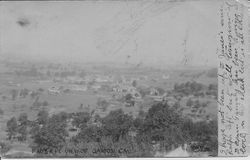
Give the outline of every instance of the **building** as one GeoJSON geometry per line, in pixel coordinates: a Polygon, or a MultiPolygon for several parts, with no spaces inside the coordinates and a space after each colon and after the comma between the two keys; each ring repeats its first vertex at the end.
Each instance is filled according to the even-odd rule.
{"type": "Polygon", "coordinates": [[[158,89],[152,88],[150,90],[150,95],[155,96],[159,96],[160,94],[161,93],[157,90],[158,89]]]}
{"type": "Polygon", "coordinates": [[[141,94],[138,92],[136,88],[130,85],[122,84],[117,84],[113,87],[113,91],[119,94],[120,92],[122,95],[131,94],[133,98],[137,99],[137,100],[142,98],[141,94]]]}
{"type": "Polygon", "coordinates": [[[54,87],[54,86],[48,89],[48,94],[55,95],[59,95],[60,93],[60,89],[58,87],[54,87]]]}

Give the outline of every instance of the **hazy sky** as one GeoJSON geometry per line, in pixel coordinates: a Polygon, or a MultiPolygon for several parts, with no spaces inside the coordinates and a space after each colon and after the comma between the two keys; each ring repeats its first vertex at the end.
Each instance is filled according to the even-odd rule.
{"type": "Polygon", "coordinates": [[[98,62],[105,62],[109,61],[113,62],[155,64],[179,65],[177,64],[196,65],[216,65],[217,61],[216,56],[216,51],[217,17],[219,5],[218,1],[190,1],[182,2],[152,1],[127,1],[90,1],[32,2],[0,2],[0,54],[11,57],[33,58],[50,59],[56,61],[98,62]]]}

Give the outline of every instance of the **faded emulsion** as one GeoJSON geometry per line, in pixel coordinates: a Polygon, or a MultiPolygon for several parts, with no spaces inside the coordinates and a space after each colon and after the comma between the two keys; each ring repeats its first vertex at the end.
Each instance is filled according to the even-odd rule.
{"type": "Polygon", "coordinates": [[[245,17],[239,5],[220,1],[192,0],[120,1],[104,0],[106,1],[76,1],[0,2],[0,141],[0,155],[6,158],[67,158],[154,157],[214,157],[222,155],[243,155],[246,151],[246,134],[241,131],[248,125],[244,118],[244,102],[246,98],[245,57],[245,17]],[[236,131],[230,135],[231,130],[236,131]]]}

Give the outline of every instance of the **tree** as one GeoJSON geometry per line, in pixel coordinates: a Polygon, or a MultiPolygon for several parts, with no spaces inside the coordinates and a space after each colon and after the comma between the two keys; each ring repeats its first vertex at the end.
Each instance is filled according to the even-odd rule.
{"type": "Polygon", "coordinates": [[[79,133],[78,133],[76,137],[74,137],[74,141],[79,143],[80,142],[100,142],[102,137],[103,137],[103,132],[102,128],[94,125],[89,125],[91,126],[86,126],[86,127],[81,129],[79,133]]]}
{"type": "Polygon", "coordinates": [[[213,154],[217,154],[217,121],[213,120],[215,121],[208,122],[204,121],[194,123],[192,128],[190,129],[190,133],[192,141],[196,142],[195,144],[191,145],[191,149],[193,150],[197,150],[203,152],[210,152],[213,154]]]}
{"type": "Polygon", "coordinates": [[[21,113],[18,119],[18,120],[21,126],[22,125],[27,125],[28,123],[28,118],[27,113],[22,113],[22,115],[21,113]]]}
{"type": "Polygon", "coordinates": [[[51,153],[48,151],[53,151],[62,149],[65,145],[66,141],[66,137],[68,136],[68,133],[66,129],[67,124],[65,119],[64,121],[64,114],[59,113],[59,114],[53,116],[49,118],[48,122],[39,129],[39,132],[32,132],[35,134],[31,136],[34,140],[34,144],[31,145],[32,150],[37,152],[40,149],[47,149],[48,153],[43,153],[49,155],[51,154],[53,155],[56,153],[51,153]]]}
{"type": "Polygon", "coordinates": [[[168,150],[173,146],[183,144],[184,141],[183,136],[181,130],[182,119],[181,116],[174,107],[172,108],[167,104],[169,103],[160,103],[153,105],[149,110],[144,122],[142,130],[138,133],[143,137],[147,137],[150,141],[154,141],[161,144],[161,148],[166,148],[164,149],[168,150]]]}
{"type": "Polygon", "coordinates": [[[13,102],[15,100],[18,94],[18,91],[16,89],[12,89],[14,90],[11,90],[11,94],[13,102]]]}
{"type": "Polygon", "coordinates": [[[77,127],[78,128],[82,128],[86,127],[88,121],[89,121],[91,117],[89,113],[87,112],[78,112],[73,118],[72,125],[77,127]]]}
{"type": "Polygon", "coordinates": [[[3,154],[3,156],[11,149],[11,145],[7,143],[3,142],[0,142],[0,152],[2,156],[3,154]]]}
{"type": "Polygon", "coordinates": [[[125,100],[127,103],[131,103],[133,101],[133,97],[132,94],[129,93],[125,95],[125,100]]]}
{"type": "Polygon", "coordinates": [[[28,117],[26,113],[22,113],[22,115],[21,113],[18,119],[19,124],[18,127],[18,133],[20,133],[20,137],[19,137],[21,141],[27,140],[26,139],[28,133],[27,129],[28,125],[28,117]]]}
{"type": "Polygon", "coordinates": [[[44,92],[44,89],[43,88],[39,88],[38,91],[40,92],[44,92]]]}
{"type": "Polygon", "coordinates": [[[156,88],[160,95],[163,95],[165,92],[165,90],[159,87],[156,88]]]}
{"type": "Polygon", "coordinates": [[[27,126],[23,125],[19,125],[21,126],[18,126],[18,132],[20,135],[20,137],[18,137],[18,140],[23,141],[25,141],[27,137],[28,131],[27,130],[27,126]]]}
{"type": "Polygon", "coordinates": [[[49,116],[49,114],[47,110],[43,110],[39,111],[39,113],[37,115],[37,123],[41,125],[43,125],[47,123],[49,116]]]}
{"type": "Polygon", "coordinates": [[[20,91],[20,96],[24,98],[29,94],[29,90],[25,88],[20,91]]]}
{"type": "Polygon", "coordinates": [[[7,122],[7,129],[8,139],[11,140],[15,135],[16,137],[17,132],[17,128],[18,126],[17,121],[15,117],[13,117],[8,121],[7,122]]]}
{"type": "Polygon", "coordinates": [[[133,87],[137,87],[137,81],[135,80],[133,80],[132,85],[133,87]]]}
{"type": "Polygon", "coordinates": [[[124,113],[120,108],[119,110],[111,111],[107,116],[102,119],[103,128],[104,130],[104,134],[107,136],[111,136],[114,141],[118,141],[121,136],[121,138],[128,134],[129,131],[133,125],[133,117],[124,113]]]}
{"type": "MultiPolygon", "coordinates": [[[[61,112],[56,115],[59,120],[66,123],[67,120],[69,116],[69,114],[63,111],[61,112]]],[[[53,117],[53,116],[52,115],[52,117],[53,117]]]]}

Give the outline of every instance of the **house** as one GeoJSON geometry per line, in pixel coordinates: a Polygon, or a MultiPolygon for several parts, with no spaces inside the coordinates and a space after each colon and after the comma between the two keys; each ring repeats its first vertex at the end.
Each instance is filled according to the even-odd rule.
{"type": "Polygon", "coordinates": [[[152,88],[150,90],[150,95],[155,96],[159,96],[160,94],[161,93],[157,90],[158,89],[152,88]]]}
{"type": "Polygon", "coordinates": [[[108,77],[100,76],[101,77],[97,77],[95,80],[95,81],[100,83],[104,82],[108,82],[109,80],[109,78],[108,77]]]}
{"type": "Polygon", "coordinates": [[[113,91],[118,93],[122,93],[123,95],[130,94],[134,97],[133,98],[137,99],[137,100],[142,98],[141,94],[138,92],[136,88],[130,85],[122,84],[117,84],[113,87],[113,91]]]}
{"type": "Polygon", "coordinates": [[[61,94],[60,93],[60,89],[58,87],[54,87],[54,86],[48,89],[48,94],[55,95],[61,94]]]}
{"type": "Polygon", "coordinates": [[[97,91],[98,90],[101,88],[101,85],[99,85],[95,84],[91,86],[92,88],[93,89],[97,91]]]}

